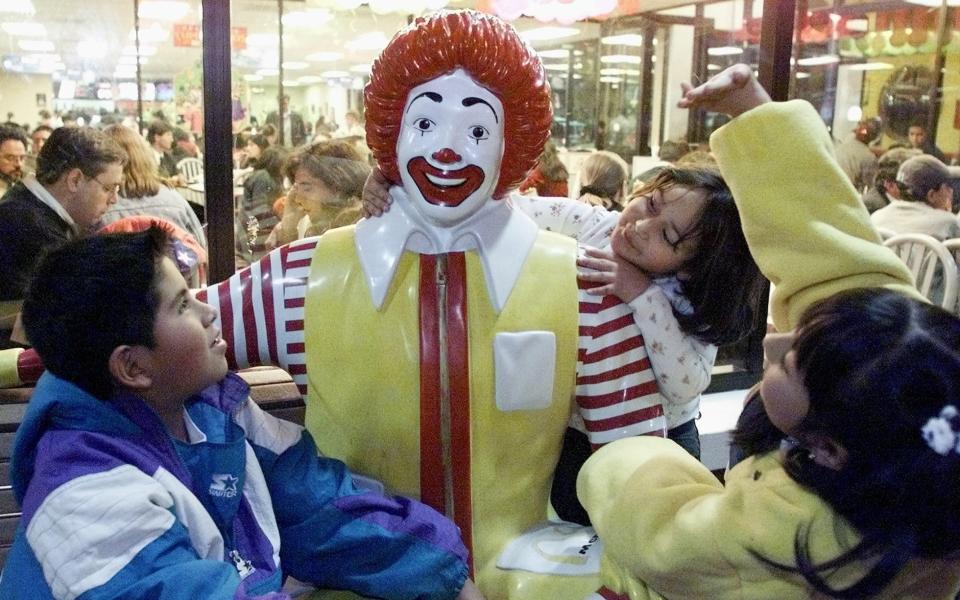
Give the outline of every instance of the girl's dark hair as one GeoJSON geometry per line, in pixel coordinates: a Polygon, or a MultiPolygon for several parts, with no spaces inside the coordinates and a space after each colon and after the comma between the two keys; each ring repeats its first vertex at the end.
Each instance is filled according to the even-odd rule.
{"type": "Polygon", "coordinates": [[[143,232],[98,235],[71,242],[50,253],[40,262],[23,306],[23,321],[28,338],[40,356],[46,369],[101,399],[109,399],[115,386],[107,366],[112,350],[121,345],[154,345],[153,329],[159,301],[156,286],[158,266],[168,247],[168,238],[161,229],[152,228],[143,232]]]}
{"type": "Polygon", "coordinates": [[[682,236],[681,243],[684,239],[697,238],[697,249],[678,270],[686,275],[680,278],[681,290],[693,309],[689,314],[674,313],[682,330],[708,343],[719,345],[732,343],[746,336],[755,326],[765,282],[750,252],[743,234],[740,218],[731,192],[718,172],[711,169],[666,167],[633,195],[644,195],[678,185],[701,191],[705,195],[706,203],[696,225],[682,236]]]}
{"type": "Polygon", "coordinates": [[[837,598],[865,598],[880,592],[912,558],[943,559],[960,549],[960,456],[954,450],[943,456],[933,451],[924,440],[921,428],[947,405],[960,405],[960,319],[939,308],[884,289],[862,289],[841,293],[811,307],[798,324],[799,334],[793,346],[811,406],[795,435],[802,440],[805,432],[818,432],[837,442],[847,453],[846,463],[837,471],[810,461],[809,451],[799,447],[789,451],[786,468],[791,477],[816,493],[859,531],[863,540],[854,548],[825,565],[811,562],[806,530],[796,532],[797,571],[817,590],[837,598]],[[872,565],[861,580],[841,590],[829,586],[822,573],[861,560],[872,565]]]}

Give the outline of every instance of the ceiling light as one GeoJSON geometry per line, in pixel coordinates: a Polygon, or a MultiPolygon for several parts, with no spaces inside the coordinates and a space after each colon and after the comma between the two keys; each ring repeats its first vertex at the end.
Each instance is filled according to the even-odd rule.
{"type": "Polygon", "coordinates": [[[569,69],[568,64],[562,63],[544,63],[543,66],[545,70],[552,71],[563,71],[565,72],[569,69]]]}
{"type": "Polygon", "coordinates": [[[282,67],[287,70],[302,70],[307,68],[310,66],[309,63],[300,61],[286,61],[282,63],[282,67]]]}
{"type": "Polygon", "coordinates": [[[528,42],[554,40],[574,36],[580,33],[579,29],[571,27],[542,27],[538,28],[530,29],[520,32],[520,36],[528,42]]]}
{"type": "Polygon", "coordinates": [[[863,71],[886,70],[893,69],[894,65],[889,63],[879,62],[868,62],[866,63],[851,64],[845,66],[846,69],[852,71],[863,71]]]}
{"type": "Polygon", "coordinates": [[[298,87],[302,84],[299,81],[295,80],[283,80],[283,86],[286,87],[298,87]]]}
{"type": "Polygon", "coordinates": [[[547,50],[538,51],[539,56],[542,58],[560,58],[564,59],[569,58],[570,50],[566,49],[553,49],[547,50]]]}
{"type": "MultiPolygon", "coordinates": [[[[158,44],[166,41],[169,36],[169,30],[156,23],[146,28],[141,27],[139,33],[139,38],[141,43],[145,42],[158,44]]],[[[137,33],[135,29],[132,29],[127,37],[131,41],[137,40],[137,33]]]]}
{"type": "Polygon", "coordinates": [[[281,20],[284,26],[297,28],[298,27],[319,27],[324,25],[333,19],[333,15],[330,11],[323,9],[317,9],[313,10],[304,10],[294,11],[284,14],[281,20]]]}
{"type": "Polygon", "coordinates": [[[343,58],[343,54],[339,52],[325,52],[321,51],[310,54],[305,57],[307,61],[316,62],[334,62],[343,58]]]}
{"type": "Polygon", "coordinates": [[[246,39],[247,45],[253,47],[278,47],[280,42],[279,35],[275,33],[254,33],[248,35],[246,39]]]}
{"type": "Polygon", "coordinates": [[[739,55],[743,53],[743,48],[735,46],[722,46],[718,47],[714,47],[707,50],[708,55],[713,56],[726,56],[739,55]]]}
{"type": "Polygon", "coordinates": [[[264,79],[264,75],[254,74],[246,74],[242,76],[244,80],[250,82],[260,81],[264,79]]]}
{"type": "Polygon", "coordinates": [[[141,18],[168,21],[178,21],[184,18],[190,11],[190,6],[187,2],[167,0],[145,0],[140,3],[138,13],[141,18]]]}
{"type": "Polygon", "coordinates": [[[835,55],[822,55],[799,59],[795,62],[798,66],[820,66],[838,63],[840,59],[835,55]]]}
{"type": "Polygon", "coordinates": [[[621,34],[619,35],[607,36],[600,39],[600,43],[608,45],[618,45],[638,47],[642,47],[643,43],[643,37],[639,34],[621,34]]]}
{"type": "Polygon", "coordinates": [[[273,68],[261,68],[256,71],[256,74],[266,77],[273,77],[279,75],[279,69],[273,68]]]}
{"type": "Polygon", "coordinates": [[[324,81],[323,77],[315,75],[305,75],[297,78],[300,83],[307,84],[318,83],[324,81]]]}
{"type": "Polygon", "coordinates": [[[25,39],[19,41],[18,45],[20,49],[31,52],[53,52],[55,49],[55,45],[52,41],[44,40],[25,39]]]}
{"type": "Polygon", "coordinates": [[[858,19],[850,19],[845,22],[845,27],[848,31],[855,32],[867,32],[869,25],[867,19],[863,18],[858,19]]]}
{"type": "Polygon", "coordinates": [[[600,70],[600,75],[605,76],[621,76],[630,73],[630,71],[624,69],[616,68],[604,68],[600,70]]]}
{"type": "Polygon", "coordinates": [[[32,0],[5,0],[0,8],[0,13],[13,13],[29,15],[35,14],[35,9],[31,1],[32,0]]]}
{"type": "Polygon", "coordinates": [[[624,78],[618,77],[606,76],[599,78],[599,81],[603,83],[622,83],[624,78]]]}
{"type": "Polygon", "coordinates": [[[328,79],[337,78],[349,77],[349,72],[341,70],[331,70],[320,73],[321,76],[328,79]]]}
{"type": "Polygon", "coordinates": [[[102,58],[107,54],[108,48],[104,42],[97,40],[84,40],[77,43],[77,53],[81,58],[94,60],[102,58]]]}
{"type": "MultiPolygon", "coordinates": [[[[157,50],[157,46],[147,46],[141,45],[139,49],[139,56],[143,57],[156,55],[157,50]]],[[[135,56],[138,54],[136,46],[132,45],[123,47],[120,55],[131,56],[135,56]]]]}
{"type": "Polygon", "coordinates": [[[4,22],[0,27],[11,36],[26,37],[46,37],[47,33],[44,25],[39,23],[31,22],[4,22]]]}
{"type": "Polygon", "coordinates": [[[638,65],[642,63],[642,60],[640,56],[630,55],[605,55],[600,57],[600,63],[607,63],[635,64],[638,65]]]}

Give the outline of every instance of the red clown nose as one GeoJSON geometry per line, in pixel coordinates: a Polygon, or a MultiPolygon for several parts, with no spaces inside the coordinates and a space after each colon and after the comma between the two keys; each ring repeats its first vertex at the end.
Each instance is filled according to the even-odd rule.
{"type": "Polygon", "coordinates": [[[450,164],[459,162],[463,159],[460,155],[450,148],[445,148],[432,154],[431,157],[436,161],[445,164],[450,164]]]}

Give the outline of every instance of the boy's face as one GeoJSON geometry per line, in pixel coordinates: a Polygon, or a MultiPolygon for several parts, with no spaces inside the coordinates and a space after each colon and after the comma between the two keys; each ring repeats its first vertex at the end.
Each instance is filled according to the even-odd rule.
{"type": "Polygon", "coordinates": [[[184,279],[170,258],[164,256],[158,270],[157,287],[159,302],[153,330],[155,345],[149,352],[150,373],[152,377],[151,387],[161,391],[173,401],[182,401],[203,389],[223,379],[227,372],[226,352],[227,346],[214,322],[216,317],[215,309],[197,300],[187,287],[184,279]]]}

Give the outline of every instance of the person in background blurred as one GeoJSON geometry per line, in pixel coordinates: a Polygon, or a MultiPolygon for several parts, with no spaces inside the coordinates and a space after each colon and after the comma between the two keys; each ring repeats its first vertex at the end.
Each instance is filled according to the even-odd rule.
{"type": "Polygon", "coordinates": [[[31,146],[30,151],[27,155],[26,164],[26,170],[29,172],[36,172],[36,158],[46,141],[50,136],[54,129],[49,125],[41,124],[31,134],[31,146]]]}
{"type": "Polygon", "coordinates": [[[892,200],[902,198],[896,182],[897,174],[902,163],[908,159],[923,154],[919,149],[901,147],[890,149],[879,158],[877,171],[872,185],[863,194],[863,201],[869,212],[872,213],[888,205],[892,200]]]}
{"type": "Polygon", "coordinates": [[[173,133],[174,144],[172,148],[171,153],[177,163],[184,158],[200,158],[200,153],[194,135],[190,132],[181,128],[174,128],[173,133]]]}
{"type": "Polygon", "coordinates": [[[196,242],[205,249],[207,245],[202,226],[193,210],[184,198],[177,192],[164,184],[161,179],[150,148],[142,137],[134,131],[118,124],[104,128],[104,133],[118,144],[126,152],[128,159],[123,168],[123,180],[117,202],[107,210],[100,220],[99,225],[103,226],[129,216],[146,215],[162,218],[178,226],[195,238],[196,242]]]}
{"type": "Polygon", "coordinates": [[[160,177],[166,179],[172,178],[178,174],[176,161],[171,153],[174,139],[172,126],[166,121],[158,118],[151,122],[148,128],[146,139],[152,149],[154,160],[158,168],[160,177]]]}
{"type": "Polygon", "coordinates": [[[519,185],[519,191],[523,193],[532,188],[536,190],[536,195],[543,197],[568,197],[568,171],[559,158],[557,146],[552,140],[548,140],[545,145],[537,164],[524,181],[519,185]]]}
{"type": "Polygon", "coordinates": [[[284,170],[287,177],[293,184],[290,197],[285,202],[283,216],[267,246],[273,248],[297,239],[321,234],[328,229],[350,224],[360,218],[359,201],[362,196],[363,186],[371,168],[360,152],[347,140],[333,140],[304,147],[294,152],[287,161],[284,170]]]}
{"type": "Polygon", "coordinates": [[[960,223],[952,212],[953,189],[950,170],[940,161],[932,156],[925,154],[908,159],[901,165],[896,180],[901,199],[894,199],[886,206],[871,214],[871,220],[875,227],[885,229],[897,233],[920,233],[929,235],[940,240],[960,237],[960,223]]]}
{"type": "Polygon", "coordinates": [[[246,169],[251,168],[258,169],[257,164],[265,150],[272,146],[270,142],[264,134],[255,134],[247,138],[246,144],[244,148],[245,158],[241,163],[240,168],[246,169]]]}
{"type": "Polygon", "coordinates": [[[284,194],[283,185],[283,167],[289,152],[285,147],[276,146],[266,148],[252,164],[254,170],[243,183],[244,193],[238,216],[237,262],[244,266],[260,259],[267,251],[266,242],[273,229],[280,222],[272,209],[274,202],[284,194]]]}
{"type": "Polygon", "coordinates": [[[622,210],[629,167],[621,157],[611,151],[595,151],[582,164],[580,172],[580,201],[601,206],[609,210],[622,210]]]}
{"type": "Polygon", "coordinates": [[[878,167],[877,157],[869,146],[881,132],[881,122],[877,117],[860,120],[850,136],[841,142],[836,149],[836,157],[840,166],[857,191],[862,194],[873,184],[878,167]]]}
{"type": "Polygon", "coordinates": [[[0,198],[10,188],[23,177],[27,156],[27,139],[20,127],[0,126],[0,198]]]}
{"type": "Polygon", "coordinates": [[[926,124],[923,120],[919,120],[912,123],[908,130],[908,141],[912,147],[920,150],[925,154],[932,155],[945,164],[948,162],[943,152],[938,148],[929,135],[926,124]]]}

